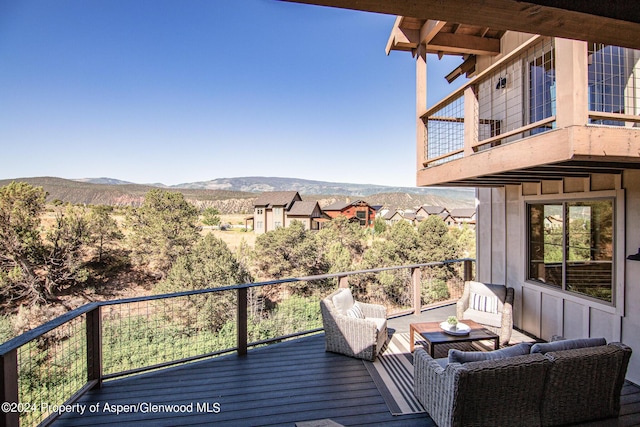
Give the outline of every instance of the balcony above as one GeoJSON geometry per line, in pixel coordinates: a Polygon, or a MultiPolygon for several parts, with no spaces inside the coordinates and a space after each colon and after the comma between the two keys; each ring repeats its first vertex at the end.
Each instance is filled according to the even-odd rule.
{"type": "Polygon", "coordinates": [[[574,177],[588,177],[592,174],[620,174],[623,170],[640,168],[640,51],[599,44],[532,36],[515,49],[494,60],[460,88],[421,114],[418,123],[417,151],[418,155],[417,182],[419,186],[443,185],[450,186],[500,186],[574,177]]]}
{"type": "Polygon", "coordinates": [[[478,187],[492,187],[529,182],[540,182],[544,180],[559,180],[570,177],[585,178],[593,174],[620,174],[625,169],[640,169],[640,129],[618,129],[591,127],[584,126],[559,129],[513,143],[483,151],[435,166],[418,170],[418,185],[436,185],[478,187]]]}

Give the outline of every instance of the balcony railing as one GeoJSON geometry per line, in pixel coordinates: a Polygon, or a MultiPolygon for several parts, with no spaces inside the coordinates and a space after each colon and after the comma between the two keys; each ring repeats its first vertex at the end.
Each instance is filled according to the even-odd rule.
{"type": "Polygon", "coordinates": [[[582,43],[583,51],[575,55],[584,59],[584,68],[573,74],[566,62],[558,62],[558,56],[572,57],[564,51],[566,43],[557,44],[555,39],[534,35],[519,47],[502,57],[449,95],[428,109],[421,117],[425,128],[423,146],[423,168],[433,167],[495,147],[557,129],[561,122],[562,126],[581,125],[610,125],[632,127],[640,127],[640,51],[610,46],[582,43]],[[582,120],[577,123],[575,110],[584,111],[582,120]],[[556,105],[556,99],[563,99],[564,105],[556,105]],[[585,93],[579,98],[566,94],[585,93]],[[560,98],[557,88],[564,91],[564,97],[560,98]],[[566,106],[567,101],[577,104],[566,106]],[[562,113],[563,121],[557,121],[562,113]],[[582,80],[577,79],[575,75],[582,76],[582,80]]]}
{"type": "Polygon", "coordinates": [[[418,312],[427,306],[455,301],[461,297],[464,281],[473,278],[473,259],[462,259],[439,262],[284,279],[224,287],[87,304],[0,345],[0,399],[4,403],[0,412],[0,426],[51,424],[66,406],[72,403],[88,390],[98,387],[106,380],[233,352],[244,356],[250,348],[322,331],[319,299],[337,286],[351,288],[357,300],[386,304],[392,316],[418,312]]]}

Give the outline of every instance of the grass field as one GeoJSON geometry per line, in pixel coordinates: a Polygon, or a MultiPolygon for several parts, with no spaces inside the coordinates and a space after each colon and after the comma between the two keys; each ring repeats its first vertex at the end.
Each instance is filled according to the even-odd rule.
{"type": "Polygon", "coordinates": [[[243,214],[230,214],[226,215],[221,215],[221,224],[229,224],[233,226],[226,230],[213,229],[212,227],[203,227],[203,234],[213,233],[218,238],[224,241],[231,250],[234,251],[239,247],[243,240],[249,247],[253,248],[255,244],[256,234],[250,229],[246,231],[244,230],[245,224],[245,218],[249,215],[243,214]]]}

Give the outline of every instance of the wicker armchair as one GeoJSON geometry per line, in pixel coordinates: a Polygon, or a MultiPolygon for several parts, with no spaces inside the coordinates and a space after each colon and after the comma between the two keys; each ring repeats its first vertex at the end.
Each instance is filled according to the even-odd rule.
{"type": "Polygon", "coordinates": [[[386,308],[381,305],[363,303],[354,301],[351,292],[348,288],[342,288],[320,301],[325,337],[326,351],[338,353],[366,360],[373,361],[385,343],[388,336],[387,329],[386,308]]]}
{"type": "Polygon", "coordinates": [[[503,285],[493,284],[487,284],[468,280],[465,284],[463,294],[457,303],[457,316],[459,320],[469,319],[481,324],[487,328],[500,336],[500,343],[503,347],[508,344],[511,337],[513,325],[513,318],[512,309],[514,298],[514,289],[503,285]]]}

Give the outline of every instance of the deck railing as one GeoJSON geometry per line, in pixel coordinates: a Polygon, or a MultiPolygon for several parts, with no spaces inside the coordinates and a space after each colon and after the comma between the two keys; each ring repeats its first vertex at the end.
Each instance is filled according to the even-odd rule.
{"type": "Polygon", "coordinates": [[[337,286],[351,288],[357,300],[386,304],[392,316],[421,311],[426,306],[456,301],[461,295],[464,281],[473,278],[473,259],[462,259],[429,263],[284,279],[216,288],[93,303],[82,306],[0,345],[0,426],[48,425],[72,405],[84,393],[110,379],[233,352],[245,356],[249,347],[264,345],[322,331],[319,299],[337,286]]]}

